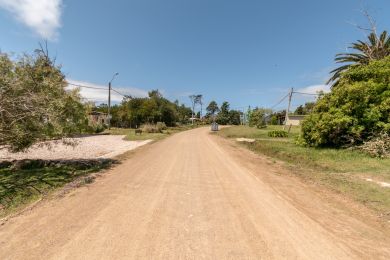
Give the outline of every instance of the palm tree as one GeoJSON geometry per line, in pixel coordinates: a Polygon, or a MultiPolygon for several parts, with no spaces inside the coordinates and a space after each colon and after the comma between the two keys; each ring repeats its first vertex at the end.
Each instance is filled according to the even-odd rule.
{"type": "Polygon", "coordinates": [[[349,63],[335,69],[330,72],[332,75],[326,84],[332,84],[332,87],[336,85],[342,73],[352,67],[352,66],[368,64],[371,60],[378,60],[386,57],[390,55],[390,38],[387,31],[383,31],[379,38],[376,31],[372,31],[368,37],[368,41],[366,42],[360,40],[352,44],[351,49],[355,50],[355,52],[349,53],[345,53],[337,54],[335,59],[336,63],[349,63]]]}

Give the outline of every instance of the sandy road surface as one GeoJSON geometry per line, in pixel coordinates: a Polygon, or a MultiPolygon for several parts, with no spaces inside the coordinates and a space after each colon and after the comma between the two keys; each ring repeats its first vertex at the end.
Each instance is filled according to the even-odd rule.
{"type": "Polygon", "coordinates": [[[90,185],[76,190],[62,198],[48,201],[28,212],[11,219],[0,227],[0,259],[261,259],[386,259],[390,254],[390,245],[386,228],[382,227],[369,216],[359,212],[359,208],[347,207],[345,203],[323,194],[285,174],[281,168],[245,150],[232,146],[230,142],[208,134],[208,129],[203,128],[180,133],[154,144],[141,148],[129,159],[90,185]]]}

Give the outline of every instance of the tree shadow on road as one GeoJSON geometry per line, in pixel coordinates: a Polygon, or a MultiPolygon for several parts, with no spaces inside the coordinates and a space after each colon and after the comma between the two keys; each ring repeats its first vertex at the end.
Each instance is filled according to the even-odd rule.
{"type": "MultiPolygon", "coordinates": [[[[116,160],[110,159],[94,159],[86,160],[26,160],[4,161],[0,162],[0,212],[8,209],[17,207],[46,194],[56,188],[61,187],[81,177],[101,170],[110,168],[114,164],[120,163],[116,160]]],[[[93,182],[91,178],[85,178],[85,183],[93,182]]]]}

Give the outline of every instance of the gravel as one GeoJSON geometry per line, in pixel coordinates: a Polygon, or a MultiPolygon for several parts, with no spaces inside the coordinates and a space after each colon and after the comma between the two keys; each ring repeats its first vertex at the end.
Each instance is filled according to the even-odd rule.
{"type": "Polygon", "coordinates": [[[48,142],[50,146],[39,144],[33,146],[25,152],[11,153],[4,149],[0,149],[0,160],[10,160],[33,159],[53,160],[64,159],[85,159],[108,158],[112,158],[125,152],[146,144],[153,140],[135,141],[128,141],[124,140],[125,135],[99,135],[97,136],[90,136],[71,139],[71,141],[76,145],[66,145],[61,142],[48,142]]]}

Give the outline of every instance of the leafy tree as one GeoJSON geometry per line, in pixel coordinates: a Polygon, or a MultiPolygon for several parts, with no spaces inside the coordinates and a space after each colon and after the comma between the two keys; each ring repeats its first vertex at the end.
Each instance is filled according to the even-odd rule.
{"type": "Polygon", "coordinates": [[[265,115],[267,111],[268,110],[260,108],[256,108],[252,110],[249,116],[249,126],[253,127],[255,126],[258,128],[262,128],[266,126],[265,117],[265,115]]]}
{"type": "Polygon", "coordinates": [[[295,114],[299,115],[303,115],[304,113],[304,107],[301,105],[297,107],[294,113],[295,114]]]}
{"type": "Polygon", "coordinates": [[[277,116],[276,115],[272,115],[271,117],[270,124],[273,125],[278,125],[278,121],[279,123],[277,116]]]}
{"type": "Polygon", "coordinates": [[[313,146],[336,146],[334,147],[349,146],[359,144],[377,135],[382,132],[390,133],[390,57],[381,60],[373,61],[366,65],[355,66],[342,73],[338,84],[332,88],[331,93],[326,94],[319,99],[314,108],[314,112],[302,123],[302,141],[306,144],[313,146]]]}
{"type": "MultiPolygon", "coordinates": [[[[165,98],[163,96],[158,90],[153,90],[149,92],[149,97],[145,98],[125,98],[120,105],[116,105],[112,107],[112,125],[119,127],[130,127],[135,128],[147,123],[154,124],[161,122],[168,126],[174,126],[178,122],[183,123],[187,123],[192,113],[191,109],[182,104],[180,106],[178,101],[172,102],[165,98]]],[[[103,112],[107,112],[107,108],[104,103],[97,108],[103,112]]]]}
{"type": "Polygon", "coordinates": [[[188,123],[190,118],[191,118],[192,114],[192,112],[191,108],[187,107],[183,104],[180,105],[180,107],[177,103],[176,108],[176,109],[178,117],[178,122],[182,123],[183,124],[188,123]]]}
{"type": "Polygon", "coordinates": [[[345,53],[337,54],[335,60],[338,63],[348,63],[331,71],[332,77],[328,80],[327,84],[333,83],[333,85],[337,85],[337,83],[340,78],[342,73],[346,71],[352,67],[360,65],[367,65],[370,61],[382,59],[390,55],[390,38],[387,32],[388,31],[384,31],[378,36],[375,30],[369,34],[368,38],[365,42],[360,40],[353,44],[350,48],[354,51],[350,53],[345,53]]]}
{"type": "MultiPolygon", "coordinates": [[[[202,106],[203,104],[202,99],[203,95],[190,95],[189,97],[191,101],[192,105],[192,119],[195,115],[195,108],[197,104],[200,104],[201,105],[201,109],[200,114],[202,111],[202,106]]],[[[192,122],[193,124],[193,119],[192,122]]]]}
{"type": "Polygon", "coordinates": [[[43,50],[38,50],[32,55],[25,55],[16,61],[11,61],[8,56],[4,54],[0,54],[0,145],[6,145],[11,151],[20,151],[26,149],[37,142],[55,138],[67,137],[85,130],[87,126],[86,110],[82,103],[77,89],[72,91],[66,91],[67,84],[59,66],[56,65],[43,50]]]}
{"type": "Polygon", "coordinates": [[[206,110],[207,112],[206,117],[215,116],[215,114],[219,112],[219,108],[217,103],[215,101],[211,101],[207,107],[206,110]]]}
{"type": "Polygon", "coordinates": [[[306,115],[311,113],[314,107],[315,103],[316,102],[308,102],[303,106],[301,105],[297,107],[294,113],[294,114],[301,115],[306,115]]]}
{"type": "Polygon", "coordinates": [[[229,124],[236,125],[240,125],[241,123],[241,116],[242,112],[237,110],[230,110],[229,113],[229,124]]]}
{"type": "Polygon", "coordinates": [[[219,124],[224,125],[229,124],[230,120],[229,112],[230,108],[230,107],[229,103],[225,101],[225,102],[222,103],[220,110],[216,119],[216,122],[219,124]]]}

